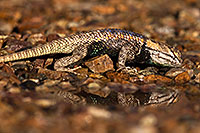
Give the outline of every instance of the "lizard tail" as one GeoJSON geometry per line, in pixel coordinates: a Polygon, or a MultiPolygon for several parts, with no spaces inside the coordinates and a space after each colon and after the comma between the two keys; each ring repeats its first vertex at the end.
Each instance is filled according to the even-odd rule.
{"type": "Polygon", "coordinates": [[[25,50],[20,52],[13,53],[8,55],[2,56],[0,56],[0,62],[7,62],[11,61],[24,59],[27,58],[35,57],[49,54],[54,53],[54,50],[52,50],[52,45],[50,42],[49,44],[41,45],[43,46],[38,46],[34,48],[25,50]]]}

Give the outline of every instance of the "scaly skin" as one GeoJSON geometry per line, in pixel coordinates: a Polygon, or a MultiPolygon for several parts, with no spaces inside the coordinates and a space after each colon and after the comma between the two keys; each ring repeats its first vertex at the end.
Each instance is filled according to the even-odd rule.
{"type": "Polygon", "coordinates": [[[65,67],[82,59],[87,55],[90,56],[95,56],[106,53],[110,55],[118,55],[118,66],[120,70],[126,68],[125,63],[128,61],[142,62],[146,63],[148,62],[165,66],[176,67],[180,66],[182,62],[181,55],[179,51],[167,45],[162,43],[156,42],[140,34],[124,30],[116,29],[103,29],[101,30],[94,30],[86,32],[82,32],[63,38],[47,43],[41,46],[37,46],[37,47],[8,55],[2,56],[0,58],[0,62],[6,62],[19,60],[34,57],[51,54],[61,53],[65,53],[67,54],[72,53],[72,56],[64,57],[56,61],[54,65],[54,69],[58,71],[68,71],[69,69],[65,67]]]}

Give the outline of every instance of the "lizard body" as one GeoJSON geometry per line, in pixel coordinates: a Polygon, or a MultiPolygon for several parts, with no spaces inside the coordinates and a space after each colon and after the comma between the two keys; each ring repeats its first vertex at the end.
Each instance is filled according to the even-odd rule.
{"type": "Polygon", "coordinates": [[[58,71],[67,71],[69,68],[64,68],[84,58],[86,55],[91,56],[96,56],[101,54],[105,54],[105,53],[113,55],[118,55],[118,65],[119,69],[126,68],[125,64],[127,61],[146,62],[150,62],[155,64],[159,64],[164,66],[177,67],[181,65],[182,61],[180,52],[174,48],[162,43],[157,42],[150,39],[140,34],[133,32],[125,30],[117,29],[102,29],[100,30],[94,30],[86,32],[82,32],[75,34],[56,40],[47,43],[41,46],[37,46],[33,48],[0,57],[0,62],[6,62],[24,59],[34,57],[51,54],[61,53],[65,53],[67,54],[72,53],[72,55],[64,57],[56,61],[54,65],[54,69],[58,71]]]}

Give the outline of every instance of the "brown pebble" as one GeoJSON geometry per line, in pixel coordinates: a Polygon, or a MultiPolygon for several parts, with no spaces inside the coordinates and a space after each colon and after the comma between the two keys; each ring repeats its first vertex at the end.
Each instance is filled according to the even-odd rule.
{"type": "Polygon", "coordinates": [[[194,80],[195,82],[200,83],[200,74],[199,72],[196,76],[196,78],[194,80]]]}
{"type": "Polygon", "coordinates": [[[179,84],[182,84],[188,82],[190,79],[190,74],[189,76],[188,72],[184,72],[180,74],[175,77],[175,82],[179,84]]]}
{"type": "Polygon", "coordinates": [[[115,8],[111,6],[98,5],[93,7],[93,11],[102,15],[106,15],[113,14],[115,12],[115,8]]]}
{"type": "Polygon", "coordinates": [[[159,75],[149,75],[144,77],[144,82],[152,83],[153,82],[159,83],[160,82],[165,83],[169,83],[173,80],[172,79],[159,75]]]}
{"type": "Polygon", "coordinates": [[[46,41],[46,37],[41,33],[36,33],[38,34],[33,34],[28,37],[28,41],[32,43],[32,44],[36,44],[35,43],[40,41],[41,42],[45,42],[46,41]]]}
{"type": "Polygon", "coordinates": [[[186,69],[178,68],[174,68],[170,69],[170,70],[166,72],[165,76],[167,76],[171,78],[175,77],[179,74],[185,71],[186,71],[186,69]]]}
{"type": "Polygon", "coordinates": [[[113,62],[107,54],[105,55],[103,55],[99,57],[95,58],[92,59],[92,60],[85,62],[85,64],[89,69],[95,73],[103,73],[110,70],[114,70],[113,62]]]}

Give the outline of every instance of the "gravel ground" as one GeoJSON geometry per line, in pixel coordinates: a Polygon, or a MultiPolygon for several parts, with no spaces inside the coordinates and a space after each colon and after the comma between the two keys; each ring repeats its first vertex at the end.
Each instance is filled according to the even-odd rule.
{"type": "Polygon", "coordinates": [[[135,68],[132,73],[116,72],[116,60],[107,55],[103,55],[96,57],[82,60],[70,67],[78,68],[76,74],[64,72],[58,72],[53,70],[53,65],[56,60],[66,55],[50,55],[18,61],[6,63],[0,63],[0,132],[5,133],[41,133],[45,132],[52,133],[58,132],[87,133],[166,133],[196,133],[200,132],[200,21],[200,0],[194,0],[121,0],[25,0],[0,0],[0,56],[5,55],[46,43],[59,38],[81,31],[85,31],[103,28],[118,28],[133,31],[144,35],[157,41],[165,42],[181,51],[183,60],[183,65],[179,68],[158,67],[146,64],[130,64],[135,68]]]}

